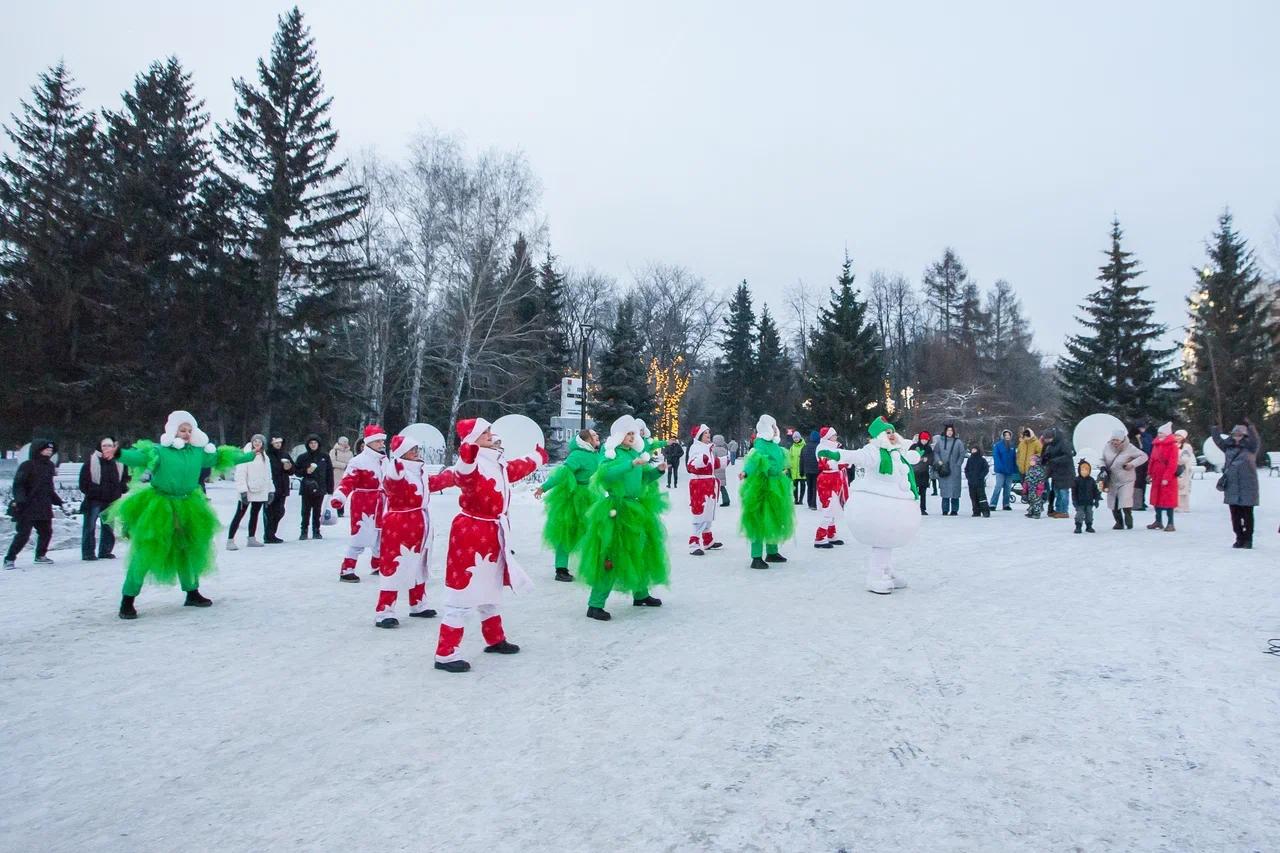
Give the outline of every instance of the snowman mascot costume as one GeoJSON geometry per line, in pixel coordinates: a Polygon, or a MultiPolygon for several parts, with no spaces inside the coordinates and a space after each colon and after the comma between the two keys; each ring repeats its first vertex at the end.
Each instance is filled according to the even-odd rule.
{"type": "Polygon", "coordinates": [[[871,441],[857,450],[820,450],[819,455],[837,462],[864,468],[866,475],[854,481],[845,513],[850,532],[856,540],[870,547],[868,563],[867,590],[879,594],[888,594],[907,585],[905,577],[893,568],[892,551],[909,543],[918,532],[921,522],[918,487],[915,481],[913,467],[919,460],[919,456],[896,431],[893,425],[878,417],[868,428],[871,441]]]}

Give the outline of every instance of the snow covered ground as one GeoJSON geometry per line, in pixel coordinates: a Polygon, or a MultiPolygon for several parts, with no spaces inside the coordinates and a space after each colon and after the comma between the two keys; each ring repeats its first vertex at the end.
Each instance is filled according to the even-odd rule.
{"type": "MultiPolygon", "coordinates": [[[[540,508],[527,490],[516,495],[515,530],[527,566],[542,583],[505,606],[508,633],[524,650],[513,658],[480,654],[478,625],[466,635],[474,671],[455,676],[430,669],[438,621],[408,620],[395,632],[372,627],[375,583],[339,584],[336,569],[346,530],[327,527],[325,541],[298,543],[294,506],[282,527],[288,544],[220,555],[220,571],[201,587],[217,603],[208,611],[182,607],[177,590],[146,588],[135,623],[116,618],[121,563],[80,563],[74,550],[52,554],[57,563],[0,575],[0,850],[608,851],[613,850],[1280,850],[1280,658],[1261,653],[1280,632],[1280,480],[1265,479],[1256,551],[1233,551],[1227,515],[1208,479],[1195,482],[1195,512],[1178,518],[1179,533],[1113,532],[1101,516],[1097,536],[1074,536],[1070,521],[929,516],[915,545],[898,554],[912,587],[886,598],[864,592],[861,548],[821,553],[808,544],[816,514],[800,509],[800,541],[783,550],[793,561],[768,572],[750,571],[734,508],[716,526],[728,547],[703,559],[684,556],[688,509],[677,495],[669,521],[674,581],[659,610],[632,608],[624,595],[611,599],[612,623],[587,621],[585,589],[551,581],[551,558],[539,547],[540,508]]],[[[457,502],[436,499],[437,528],[443,531],[457,502]]],[[[225,519],[234,493],[221,484],[212,491],[225,519]]],[[[429,592],[439,602],[439,571],[429,592]]]]}

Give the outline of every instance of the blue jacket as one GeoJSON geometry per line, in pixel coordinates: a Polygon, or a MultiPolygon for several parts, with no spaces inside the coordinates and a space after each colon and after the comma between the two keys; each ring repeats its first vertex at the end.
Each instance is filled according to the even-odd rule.
{"type": "Polygon", "coordinates": [[[1001,439],[993,445],[993,454],[994,470],[995,474],[1012,475],[1018,473],[1016,447],[1011,446],[1001,439]]]}

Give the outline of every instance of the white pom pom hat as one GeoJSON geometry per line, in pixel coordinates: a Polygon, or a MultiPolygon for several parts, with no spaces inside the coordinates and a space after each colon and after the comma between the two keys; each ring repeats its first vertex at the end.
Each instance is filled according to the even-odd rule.
{"type": "Polygon", "coordinates": [[[198,424],[194,416],[184,410],[177,410],[170,413],[167,418],[164,431],[160,438],[160,444],[165,447],[172,447],[180,449],[186,445],[185,441],[177,436],[178,430],[183,423],[191,424],[192,434],[190,443],[194,446],[203,448],[209,444],[209,440],[206,434],[198,428],[198,424]]]}

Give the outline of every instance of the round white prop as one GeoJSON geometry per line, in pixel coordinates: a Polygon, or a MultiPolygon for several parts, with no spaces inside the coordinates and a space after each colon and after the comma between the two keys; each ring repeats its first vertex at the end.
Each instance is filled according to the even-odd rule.
{"type": "Polygon", "coordinates": [[[1225,463],[1225,452],[1213,442],[1212,437],[1207,437],[1202,446],[1203,455],[1208,462],[1213,465],[1215,469],[1221,470],[1225,463]]]}
{"type": "Polygon", "coordinates": [[[291,451],[291,456],[295,460],[308,450],[304,444],[294,445],[291,451]]]}
{"type": "Polygon", "coordinates": [[[1078,465],[1080,461],[1087,461],[1095,470],[1101,467],[1102,461],[1102,454],[1090,447],[1077,448],[1075,459],[1078,465]]]}
{"type": "MultiPolygon", "coordinates": [[[[1077,448],[1103,448],[1110,441],[1114,432],[1120,430],[1128,434],[1125,424],[1118,418],[1110,414],[1096,413],[1085,417],[1075,427],[1072,438],[1073,445],[1077,448]]],[[[1092,457],[1088,457],[1092,463],[1096,460],[1092,457]]]]}
{"type": "Polygon", "coordinates": [[[425,463],[431,465],[444,465],[445,443],[443,434],[434,426],[424,423],[416,423],[405,427],[399,434],[417,439],[420,445],[422,458],[425,463]]]}
{"type": "Polygon", "coordinates": [[[535,421],[523,415],[512,414],[503,416],[492,424],[491,431],[501,439],[504,450],[504,455],[508,460],[535,454],[536,448],[540,446],[545,447],[545,439],[542,431],[535,421]]]}

